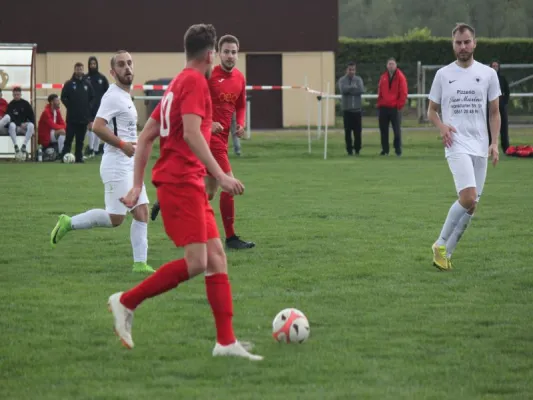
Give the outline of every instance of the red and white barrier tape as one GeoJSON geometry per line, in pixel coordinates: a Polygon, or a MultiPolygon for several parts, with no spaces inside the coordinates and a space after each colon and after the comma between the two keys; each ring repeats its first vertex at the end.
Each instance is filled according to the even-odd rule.
{"type": "MultiPolygon", "coordinates": [[[[281,86],[275,85],[252,85],[250,86],[246,86],[246,90],[278,90],[301,89],[309,89],[303,86],[291,86],[285,85],[281,86]]],[[[131,86],[133,90],[166,90],[169,85],[138,85],[140,84],[131,86]]],[[[65,84],[55,83],[38,83],[35,85],[35,89],[62,89],[65,84]]],[[[3,89],[11,89],[15,87],[20,87],[24,90],[28,90],[29,86],[13,84],[9,84],[3,89]]]]}

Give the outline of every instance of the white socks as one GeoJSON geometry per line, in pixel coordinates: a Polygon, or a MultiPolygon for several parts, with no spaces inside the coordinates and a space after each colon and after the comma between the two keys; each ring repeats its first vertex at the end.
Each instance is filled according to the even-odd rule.
{"type": "MultiPolygon", "coordinates": [[[[34,133],[35,128],[33,123],[29,122],[27,125],[25,137],[24,145],[27,146],[31,139],[34,133]]],[[[15,147],[17,144],[17,127],[14,123],[10,123],[8,129],[9,136],[10,136],[15,147]]]]}
{"type": "Polygon", "coordinates": [[[58,151],[61,155],[63,150],[64,144],[66,137],[65,135],[59,135],[58,140],[57,138],[58,146],[58,151]]]}
{"type": "Polygon", "coordinates": [[[130,235],[131,243],[132,245],[134,262],[146,262],[147,260],[148,245],[147,234],[147,228],[148,224],[145,222],[141,222],[133,219],[131,224],[130,235]]]}
{"type": "Polygon", "coordinates": [[[109,214],[105,210],[101,209],[93,209],[84,213],[76,215],[71,218],[71,225],[73,230],[88,229],[95,227],[104,227],[111,228],[112,226],[111,220],[109,214]]]}
{"type": "Polygon", "coordinates": [[[92,150],[92,144],[94,133],[92,131],[88,130],[87,129],[86,136],[86,137],[89,148],[90,149],[92,150]]]}
{"type": "Polygon", "coordinates": [[[30,123],[27,124],[27,127],[25,136],[25,140],[24,145],[27,146],[27,145],[30,141],[34,133],[34,124],[30,122],[30,123]]]}
{"type": "Polygon", "coordinates": [[[466,213],[460,219],[456,227],[450,236],[446,244],[447,257],[450,258],[456,246],[469,224],[473,215],[466,213]]]}
{"type": "Polygon", "coordinates": [[[100,140],[98,136],[93,132],[92,145],[92,147],[93,151],[97,152],[99,148],[100,140]]]}
{"type": "Polygon", "coordinates": [[[15,123],[10,123],[8,127],[8,132],[10,137],[11,137],[14,146],[17,146],[17,138],[16,131],[17,127],[16,127],[15,123]]]}
{"type": "Polygon", "coordinates": [[[457,200],[451,207],[448,214],[442,229],[439,237],[437,241],[437,245],[441,246],[446,244],[452,233],[453,232],[462,216],[467,213],[468,210],[463,207],[457,200]]]}
{"type": "Polygon", "coordinates": [[[92,131],[87,131],[87,140],[89,148],[90,149],[96,152],[97,151],[98,151],[100,140],[98,136],[92,131]]]}

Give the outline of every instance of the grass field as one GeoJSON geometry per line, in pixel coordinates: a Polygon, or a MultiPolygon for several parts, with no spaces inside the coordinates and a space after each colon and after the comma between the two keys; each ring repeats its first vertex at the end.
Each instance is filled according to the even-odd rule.
{"type": "MultiPolygon", "coordinates": [[[[237,359],[213,359],[214,326],[201,277],[186,283],[171,292],[143,303],[136,313],[132,332],[136,346],[132,351],[125,350],[114,335],[106,304],[109,294],[135,286],[143,277],[132,273],[128,222],[119,228],[72,232],[52,251],[48,236],[60,213],[74,214],[103,205],[103,188],[100,181],[98,160],[82,165],[2,163],[0,207],[4,210],[1,261],[0,399],[347,399],[530,399],[533,395],[533,302],[532,239],[533,160],[504,158],[496,169],[489,167],[486,188],[476,215],[457,248],[453,273],[439,272],[431,266],[430,248],[455,197],[453,183],[435,131],[404,132],[404,157],[379,157],[378,133],[365,133],[362,157],[345,157],[341,133],[330,134],[330,159],[322,160],[323,142],[313,141],[313,153],[308,155],[305,132],[253,133],[252,140],[243,143],[243,157],[231,159],[235,173],[246,185],[246,195],[237,199],[237,231],[246,239],[257,241],[256,249],[228,254],[234,298],[236,332],[240,339],[253,341],[265,360],[259,364],[237,359]],[[291,346],[276,344],[271,337],[271,321],[277,312],[292,305],[308,315],[312,334],[307,344],[291,346]]],[[[166,237],[160,219],[149,226],[149,262],[155,267],[182,255],[166,237]]],[[[533,136],[525,130],[511,130],[512,143],[533,143],[533,136]]],[[[149,184],[149,196],[154,200],[154,188],[149,184]]]]}

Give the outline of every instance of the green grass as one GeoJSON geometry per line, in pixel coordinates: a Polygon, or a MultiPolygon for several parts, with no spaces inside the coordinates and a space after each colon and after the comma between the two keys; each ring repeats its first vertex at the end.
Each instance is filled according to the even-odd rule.
{"type": "MultiPolygon", "coordinates": [[[[447,274],[432,268],[430,248],[455,197],[453,183],[435,131],[404,133],[404,157],[379,157],[378,133],[365,133],[361,158],[345,157],[341,133],[331,133],[329,160],[322,160],[323,142],[313,141],[313,153],[308,155],[305,132],[253,133],[252,140],[243,143],[243,158],[232,158],[234,172],[246,184],[246,194],[236,200],[238,234],[257,243],[255,250],[228,253],[234,299],[236,333],[241,339],[255,341],[256,351],[266,357],[260,364],[236,359],[213,359],[214,325],[200,277],[164,295],[147,301],[136,312],[133,331],[136,347],[132,352],[122,348],[112,331],[112,319],[105,306],[109,294],[132,287],[142,278],[130,272],[129,220],[119,228],[72,232],[52,251],[49,245],[49,234],[59,213],[73,214],[104,205],[97,160],[83,165],[1,163],[2,221],[0,343],[0,399],[297,399],[528,399],[533,392],[533,305],[532,239],[533,159],[504,158],[496,169],[490,166],[485,189],[478,211],[454,254],[455,270],[447,274]],[[271,320],[284,307],[297,307],[307,314],[311,328],[311,339],[303,345],[280,345],[271,338],[271,320]]],[[[160,219],[149,226],[149,262],[156,267],[183,254],[166,238],[160,219]]],[[[513,143],[533,143],[529,131],[511,130],[513,143]]],[[[148,183],[150,199],[155,200],[154,187],[148,183]]]]}

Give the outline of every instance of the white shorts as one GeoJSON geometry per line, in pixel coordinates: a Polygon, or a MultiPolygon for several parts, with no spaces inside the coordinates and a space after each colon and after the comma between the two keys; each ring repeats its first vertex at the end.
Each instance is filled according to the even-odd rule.
{"type": "Polygon", "coordinates": [[[57,141],[55,134],[55,130],[52,129],[50,132],[50,143],[56,143],[57,141]]]}
{"type": "Polygon", "coordinates": [[[453,177],[457,193],[458,194],[464,189],[473,187],[476,188],[477,197],[478,201],[483,191],[486,178],[488,162],[486,157],[477,156],[461,153],[463,154],[452,154],[447,156],[448,164],[453,177]]]}
{"type": "Polygon", "coordinates": [[[101,176],[105,189],[105,209],[109,214],[122,215],[126,215],[128,211],[132,210],[138,206],[144,204],[149,204],[149,199],[148,199],[145,185],[144,184],[137,204],[131,209],[127,208],[120,200],[120,198],[124,197],[133,186],[133,170],[131,173],[127,173],[121,180],[110,180],[106,179],[105,172],[101,174],[101,176]]]}

